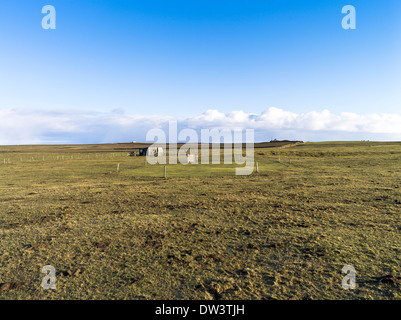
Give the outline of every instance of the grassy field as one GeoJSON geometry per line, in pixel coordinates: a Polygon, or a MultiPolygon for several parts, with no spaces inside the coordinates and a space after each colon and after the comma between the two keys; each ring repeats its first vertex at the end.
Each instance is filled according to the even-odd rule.
{"type": "Polygon", "coordinates": [[[254,149],[260,172],[248,176],[234,176],[235,165],[167,165],[167,179],[163,179],[163,165],[145,166],[145,157],[127,157],[128,145],[44,146],[0,147],[0,299],[401,299],[401,143],[355,142],[331,142],[327,143],[308,143],[286,148],[271,148],[267,145],[254,149]],[[57,290],[44,290],[41,286],[43,275],[40,270],[46,265],[53,265],[57,271],[57,290]],[[341,285],[343,265],[355,266],[357,286],[356,290],[344,290],[341,285]]]}

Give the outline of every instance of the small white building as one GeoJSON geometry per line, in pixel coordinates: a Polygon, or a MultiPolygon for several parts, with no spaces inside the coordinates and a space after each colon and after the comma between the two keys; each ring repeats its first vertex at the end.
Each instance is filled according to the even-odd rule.
{"type": "Polygon", "coordinates": [[[146,155],[161,156],[165,155],[164,154],[163,148],[161,147],[149,147],[148,149],[147,147],[147,151],[146,155]]]}

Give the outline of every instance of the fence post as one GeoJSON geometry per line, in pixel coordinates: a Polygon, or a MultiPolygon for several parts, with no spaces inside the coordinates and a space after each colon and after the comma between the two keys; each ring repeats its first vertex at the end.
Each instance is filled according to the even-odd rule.
{"type": "Polygon", "coordinates": [[[164,166],[164,178],[167,178],[166,171],[166,166],[164,166]]]}

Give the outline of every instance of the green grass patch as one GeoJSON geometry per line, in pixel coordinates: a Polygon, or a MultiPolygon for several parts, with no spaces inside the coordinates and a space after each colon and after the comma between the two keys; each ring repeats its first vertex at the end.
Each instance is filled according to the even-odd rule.
{"type": "Polygon", "coordinates": [[[0,299],[351,299],[400,299],[401,253],[401,144],[369,142],[310,143],[280,149],[264,148],[255,149],[255,159],[259,164],[259,173],[248,176],[234,176],[235,165],[167,165],[167,179],[162,179],[164,165],[145,166],[145,157],[128,157],[126,152],[117,152],[110,146],[0,147],[0,299]],[[49,263],[57,269],[57,289],[53,291],[41,289],[41,268],[49,263]],[[343,265],[353,265],[357,272],[357,290],[344,290],[341,286],[343,265]]]}

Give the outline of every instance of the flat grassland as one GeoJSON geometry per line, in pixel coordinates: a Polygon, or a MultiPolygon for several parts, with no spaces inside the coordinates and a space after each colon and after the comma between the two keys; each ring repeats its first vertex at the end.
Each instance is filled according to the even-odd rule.
{"type": "Polygon", "coordinates": [[[164,166],[145,166],[145,157],[127,157],[128,145],[58,146],[0,146],[0,299],[401,299],[401,143],[355,142],[331,142],[327,143],[307,143],[285,148],[255,148],[255,159],[259,165],[259,172],[248,176],[234,176],[235,165],[167,165],[167,179],[163,178],[164,166]],[[53,265],[57,272],[56,290],[44,290],[41,286],[42,279],[41,268],[46,265],[53,265]],[[356,290],[344,290],[341,285],[344,275],[341,268],[351,264],[356,270],[356,290]]]}

